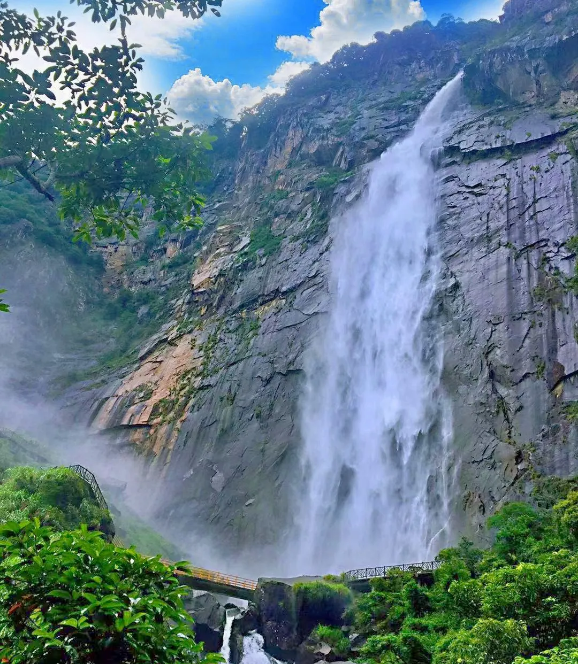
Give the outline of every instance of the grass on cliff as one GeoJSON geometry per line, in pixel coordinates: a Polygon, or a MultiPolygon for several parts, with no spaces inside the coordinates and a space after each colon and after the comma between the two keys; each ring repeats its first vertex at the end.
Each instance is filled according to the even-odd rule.
{"type": "Polygon", "coordinates": [[[72,230],[62,223],[58,217],[56,207],[52,204],[42,195],[36,191],[25,181],[13,183],[9,188],[0,188],[0,238],[4,232],[8,236],[14,233],[12,226],[28,223],[31,235],[39,245],[43,246],[56,251],[72,264],[89,267],[100,273],[104,267],[102,257],[89,249],[88,245],[82,242],[72,243],[72,230]]]}
{"type": "Polygon", "coordinates": [[[50,449],[34,440],[7,429],[0,429],[0,478],[6,469],[16,466],[42,466],[55,465],[56,461],[56,457],[50,449]]]}
{"type": "Polygon", "coordinates": [[[155,556],[159,555],[164,559],[172,561],[178,561],[186,559],[187,555],[176,546],[147,524],[127,506],[123,505],[119,514],[114,516],[116,535],[125,546],[132,546],[140,553],[144,555],[155,556]]]}
{"type": "Polygon", "coordinates": [[[300,615],[301,622],[300,629],[303,634],[309,634],[314,626],[319,623],[331,626],[340,626],[345,610],[352,604],[353,597],[352,593],[348,587],[341,583],[322,581],[299,582],[293,586],[300,615]]]}

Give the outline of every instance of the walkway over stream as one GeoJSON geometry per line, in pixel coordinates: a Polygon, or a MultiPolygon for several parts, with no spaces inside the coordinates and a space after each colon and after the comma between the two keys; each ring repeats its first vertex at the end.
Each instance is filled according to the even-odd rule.
{"type": "MultiPolygon", "coordinates": [[[[257,581],[191,566],[188,571],[176,571],[183,583],[193,589],[215,593],[246,600],[252,600],[257,586],[257,581]]],[[[440,565],[440,561],[430,561],[425,562],[367,568],[362,568],[345,572],[343,577],[348,586],[359,592],[370,592],[370,579],[385,577],[390,570],[397,570],[413,573],[420,584],[429,585],[433,582],[434,572],[440,565]]],[[[73,465],[68,468],[76,473],[90,486],[96,501],[100,506],[108,511],[108,506],[93,473],[81,465],[73,465]]],[[[112,541],[118,546],[124,545],[116,536],[112,541]]],[[[171,561],[162,561],[169,565],[171,561]]]]}

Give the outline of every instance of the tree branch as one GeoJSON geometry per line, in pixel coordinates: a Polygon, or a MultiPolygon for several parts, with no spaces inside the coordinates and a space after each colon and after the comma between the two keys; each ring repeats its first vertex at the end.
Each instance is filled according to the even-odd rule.
{"type": "Polygon", "coordinates": [[[47,191],[41,182],[25,167],[20,163],[15,165],[16,170],[40,193],[53,203],[55,201],[54,197],[51,193],[47,191]]]}
{"type": "Polygon", "coordinates": [[[12,167],[22,162],[22,157],[15,155],[10,156],[2,157],[0,159],[0,169],[12,167]]]}

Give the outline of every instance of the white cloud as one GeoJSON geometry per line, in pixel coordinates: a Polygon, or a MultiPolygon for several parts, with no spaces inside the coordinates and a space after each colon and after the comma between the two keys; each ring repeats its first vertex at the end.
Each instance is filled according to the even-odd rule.
{"type": "Polygon", "coordinates": [[[198,67],[177,79],[167,94],[170,103],[180,117],[187,118],[196,123],[207,124],[218,116],[230,119],[238,119],[241,112],[244,108],[249,108],[260,102],[264,96],[274,93],[283,93],[285,86],[290,78],[309,67],[309,63],[289,61],[281,64],[273,74],[268,77],[269,84],[263,87],[246,84],[240,85],[232,84],[230,80],[215,81],[208,76],[203,74],[198,67]]]}
{"type": "Polygon", "coordinates": [[[308,68],[312,60],[327,62],[336,51],[344,45],[353,42],[366,44],[372,41],[375,32],[400,28],[426,17],[419,0],[324,0],[326,6],[320,13],[320,25],[312,29],[309,37],[299,35],[278,37],[276,44],[278,49],[289,52],[295,59],[283,63],[268,78],[268,83],[265,87],[233,84],[227,79],[217,82],[196,69],[178,79],[173,85],[168,95],[171,104],[180,116],[188,118],[197,123],[209,123],[216,115],[236,120],[243,108],[254,106],[266,95],[274,92],[283,93],[289,79],[308,68]]]}
{"type": "Polygon", "coordinates": [[[200,69],[196,68],[176,80],[168,93],[168,98],[171,105],[181,117],[186,117],[197,123],[209,123],[217,116],[233,119],[238,118],[241,111],[258,103],[266,94],[276,91],[272,86],[263,87],[246,84],[240,86],[232,84],[228,79],[216,82],[208,76],[202,74],[200,69]]]}
{"type": "MultiPolygon", "coordinates": [[[[190,37],[193,32],[202,27],[204,19],[195,20],[185,17],[177,11],[168,11],[163,19],[139,15],[131,17],[131,25],[127,26],[127,35],[131,43],[141,43],[140,55],[176,60],[186,56],[180,45],[179,41],[190,37]]],[[[95,47],[116,43],[120,35],[120,30],[118,26],[114,31],[110,32],[110,23],[92,23],[90,11],[85,14],[83,8],[76,6],[68,6],[63,12],[68,18],[76,23],[73,29],[76,34],[79,46],[84,50],[91,50],[95,47]]],[[[46,16],[55,15],[61,7],[57,5],[43,7],[41,13],[46,16]]],[[[20,11],[32,15],[33,5],[19,7],[20,11]]]]}
{"type": "Polygon", "coordinates": [[[274,73],[268,77],[269,81],[276,87],[285,87],[290,78],[300,73],[309,67],[310,63],[299,61],[286,61],[281,64],[274,73]]]}
{"type": "Polygon", "coordinates": [[[372,41],[374,33],[378,31],[389,31],[395,28],[400,28],[426,17],[419,0],[324,0],[327,6],[320,11],[320,24],[312,29],[309,37],[298,35],[277,37],[276,48],[290,53],[297,58],[311,58],[321,62],[327,62],[338,49],[347,44],[354,42],[366,44],[372,41]]]}

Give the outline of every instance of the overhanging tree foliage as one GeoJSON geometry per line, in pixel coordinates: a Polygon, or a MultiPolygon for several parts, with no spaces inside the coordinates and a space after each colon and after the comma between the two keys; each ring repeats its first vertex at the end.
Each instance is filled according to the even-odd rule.
{"type": "Polygon", "coordinates": [[[199,18],[209,9],[217,14],[223,0],[72,0],[92,14],[92,22],[106,22],[121,32],[117,45],[100,47],[86,53],[78,46],[72,22],[59,11],[55,17],[41,17],[35,9],[33,18],[9,8],[7,2],[0,2],[0,171],[7,183],[23,178],[52,202],[58,196],[61,216],[74,222],[77,238],[89,241],[94,237],[137,235],[143,212],[146,208],[162,230],[172,227],[189,228],[198,225],[203,198],[196,190],[196,183],[205,175],[203,152],[211,147],[211,137],[175,121],[174,114],[161,97],[138,91],[137,76],[144,62],[137,53],[139,45],[129,43],[126,32],[132,16],[140,14],[162,18],[166,11],[176,10],[193,19],[199,18]],[[30,51],[43,59],[47,66],[29,75],[18,66],[20,56],[30,51]]]}

